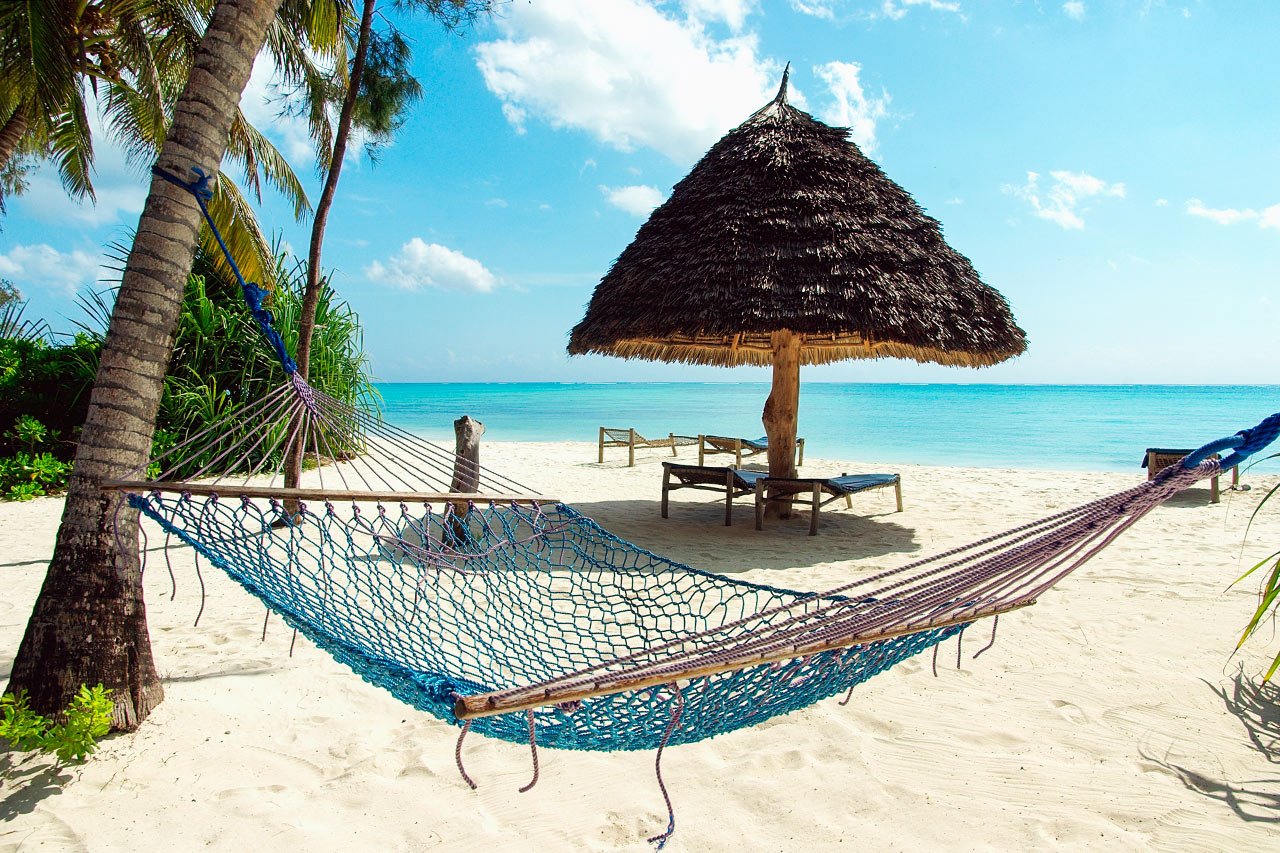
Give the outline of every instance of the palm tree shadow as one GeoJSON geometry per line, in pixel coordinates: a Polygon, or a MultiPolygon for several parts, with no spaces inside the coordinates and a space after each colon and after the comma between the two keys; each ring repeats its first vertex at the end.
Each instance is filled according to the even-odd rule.
{"type": "MultiPolygon", "coordinates": [[[[1280,687],[1248,676],[1241,667],[1230,684],[1218,685],[1206,683],[1223,702],[1227,710],[1241,721],[1252,745],[1272,764],[1280,764],[1280,687]]],[[[1247,780],[1237,784],[1213,778],[1164,758],[1155,757],[1142,750],[1143,757],[1171,772],[1189,789],[1226,805],[1243,821],[1280,824],[1280,776],[1247,780]]]]}
{"type": "Polygon", "coordinates": [[[7,822],[18,816],[32,812],[40,802],[61,792],[65,786],[73,780],[73,776],[66,772],[66,767],[57,763],[52,757],[38,753],[30,754],[20,760],[15,759],[15,752],[0,753],[0,779],[4,780],[3,790],[10,790],[0,801],[0,822],[7,822]]]}
{"type": "Polygon", "coordinates": [[[1276,777],[1246,780],[1236,784],[1216,779],[1171,761],[1148,754],[1143,748],[1140,753],[1144,758],[1175,775],[1188,789],[1225,805],[1243,821],[1273,824],[1280,824],[1280,776],[1276,777]]]}
{"type": "Polygon", "coordinates": [[[1247,676],[1240,666],[1231,685],[1215,685],[1205,682],[1223,702],[1227,710],[1240,720],[1252,744],[1271,763],[1280,765],[1280,685],[1247,676]]]}

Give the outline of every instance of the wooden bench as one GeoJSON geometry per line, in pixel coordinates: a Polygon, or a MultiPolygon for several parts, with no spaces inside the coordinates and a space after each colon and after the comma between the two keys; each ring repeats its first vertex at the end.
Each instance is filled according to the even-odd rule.
{"type": "Polygon", "coordinates": [[[897,512],[903,511],[903,504],[900,475],[895,474],[843,474],[839,477],[823,478],[760,478],[755,481],[755,499],[756,529],[762,529],[765,507],[770,498],[767,493],[773,490],[775,500],[779,492],[788,495],[810,495],[811,517],[809,535],[816,535],[820,508],[843,496],[848,507],[852,509],[852,496],[858,493],[892,486],[895,490],[897,512]]]}

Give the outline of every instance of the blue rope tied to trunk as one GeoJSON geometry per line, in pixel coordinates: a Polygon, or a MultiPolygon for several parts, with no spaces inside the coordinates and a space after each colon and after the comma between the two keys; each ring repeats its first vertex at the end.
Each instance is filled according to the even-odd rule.
{"type": "Polygon", "coordinates": [[[188,182],[158,166],[153,166],[152,171],[158,177],[192,194],[241,287],[243,298],[258,326],[272,348],[286,373],[292,375],[298,370],[297,364],[290,355],[282,338],[274,325],[274,317],[263,304],[268,291],[257,284],[246,280],[231,254],[220,232],[209,213],[207,203],[212,198],[211,177],[198,167],[192,167],[191,172],[196,175],[196,180],[188,182]]]}

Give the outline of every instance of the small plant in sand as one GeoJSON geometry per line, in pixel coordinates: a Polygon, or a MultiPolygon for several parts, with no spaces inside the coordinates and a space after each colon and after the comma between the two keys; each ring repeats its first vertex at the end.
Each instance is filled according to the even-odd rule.
{"type": "MultiPolygon", "coordinates": [[[[1255,564],[1231,584],[1234,586],[1261,571],[1265,573],[1258,592],[1258,604],[1237,645],[1237,651],[1267,623],[1274,625],[1280,613],[1280,550],[1277,550],[1255,564]]],[[[1250,518],[1250,525],[1267,504],[1280,490],[1280,484],[1271,488],[1258,504],[1250,518]]],[[[1264,677],[1264,681],[1269,681],[1280,669],[1280,653],[1278,651],[1264,677]]]]}
{"type": "Polygon", "coordinates": [[[95,751],[98,740],[110,730],[113,702],[110,691],[100,684],[92,688],[82,685],[63,714],[65,722],[57,723],[30,710],[25,690],[0,696],[0,737],[7,741],[12,749],[23,751],[40,751],[54,754],[60,763],[79,762],[95,751]]]}

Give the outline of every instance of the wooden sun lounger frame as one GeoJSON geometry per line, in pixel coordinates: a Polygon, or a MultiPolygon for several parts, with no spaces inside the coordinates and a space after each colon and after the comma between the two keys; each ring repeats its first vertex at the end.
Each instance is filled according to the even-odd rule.
{"type": "MultiPolygon", "coordinates": [[[[1164,468],[1176,463],[1193,451],[1188,449],[1147,448],[1144,455],[1143,467],[1147,467],[1147,477],[1150,481],[1164,468]]],[[[1219,478],[1216,474],[1210,480],[1210,503],[1220,503],[1220,493],[1219,478]]],[[[1239,487],[1239,474],[1238,467],[1233,467],[1231,471],[1232,479],[1230,489],[1236,491],[1239,487]]],[[[1217,460],[1221,458],[1217,453],[1208,458],[1217,460]]]]}
{"type": "MultiPolygon", "coordinates": [[[[831,482],[832,478],[761,478],[755,482],[755,517],[757,530],[763,529],[764,510],[770,497],[766,493],[772,489],[776,498],[779,492],[789,496],[810,494],[811,514],[809,535],[816,535],[820,508],[842,497],[845,499],[847,508],[852,508],[852,495],[891,486],[895,489],[897,513],[904,510],[901,486],[901,477],[894,473],[892,481],[867,485],[851,491],[843,489],[831,482]],[[823,494],[831,495],[824,500],[823,494]]],[[[847,472],[840,476],[848,476],[847,472]]]]}
{"type": "MultiPolygon", "coordinates": [[[[751,440],[724,436],[700,434],[698,438],[699,456],[698,465],[704,465],[706,456],[721,454],[733,454],[735,458],[734,467],[741,468],[743,456],[750,457],[767,451],[767,446],[758,444],[751,440]]],[[[805,438],[797,438],[797,467],[803,467],[805,438]]]]}
{"type": "Polygon", "coordinates": [[[664,472],[661,503],[661,518],[668,518],[669,492],[684,488],[691,488],[725,493],[725,526],[732,525],[732,502],[735,497],[752,494],[755,490],[754,484],[740,476],[740,472],[730,467],[698,466],[664,462],[664,472]],[[677,480],[676,484],[672,482],[673,473],[677,480]]]}
{"type": "Polygon", "coordinates": [[[666,438],[648,439],[631,428],[615,428],[599,427],[598,463],[603,464],[605,447],[628,447],[628,467],[635,467],[635,451],[637,447],[670,447],[673,456],[677,456],[677,446],[682,444],[691,445],[695,442],[691,436],[679,436],[670,432],[666,438]],[[616,438],[607,434],[627,433],[627,439],[616,438]]]}

